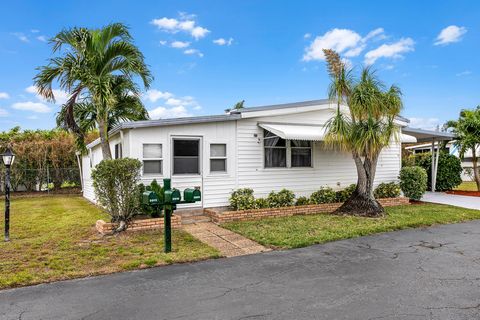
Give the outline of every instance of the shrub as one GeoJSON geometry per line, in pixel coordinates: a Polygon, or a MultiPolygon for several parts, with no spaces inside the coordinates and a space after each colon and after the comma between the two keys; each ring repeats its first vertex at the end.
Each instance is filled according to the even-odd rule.
{"type": "Polygon", "coordinates": [[[232,193],[229,200],[230,202],[230,206],[235,210],[246,210],[255,208],[255,201],[253,193],[254,193],[253,189],[247,188],[242,188],[234,191],[232,193]]]}
{"type": "Polygon", "coordinates": [[[352,184],[342,190],[336,191],[336,202],[345,202],[352,194],[355,190],[356,188],[356,184],[352,184]]]}
{"type": "Polygon", "coordinates": [[[313,193],[310,197],[310,202],[313,204],[332,203],[336,202],[336,193],[332,188],[328,187],[322,187],[317,191],[313,193]]]}
{"type": "Polygon", "coordinates": [[[296,200],[296,201],[295,205],[297,206],[308,205],[310,204],[310,199],[308,197],[302,196],[300,197],[296,200]]]}
{"type": "Polygon", "coordinates": [[[268,206],[271,208],[282,207],[293,206],[294,204],[295,195],[292,191],[285,189],[283,189],[277,193],[273,191],[267,196],[268,206]]]}
{"type": "MultiPolygon", "coordinates": [[[[143,183],[139,184],[139,198],[141,202],[143,192],[147,191],[151,191],[155,193],[159,199],[160,203],[163,202],[163,187],[159,185],[155,178],[149,185],[145,187],[143,183]]],[[[160,217],[160,212],[159,208],[151,207],[153,206],[141,204],[140,208],[142,213],[150,216],[153,218],[160,217]]]]}
{"type": "Polygon", "coordinates": [[[267,199],[265,198],[258,198],[256,199],[255,200],[255,208],[258,209],[267,208],[269,207],[269,203],[267,199]]]}
{"type": "Polygon", "coordinates": [[[138,192],[139,188],[138,182],[142,165],[139,160],[127,158],[122,159],[106,160],[101,161],[92,171],[92,177],[95,194],[99,204],[106,209],[107,212],[111,217],[112,222],[119,223],[119,227],[114,231],[117,232],[125,230],[128,222],[138,212],[139,204],[138,192]]]}
{"type": "Polygon", "coordinates": [[[389,182],[391,183],[382,183],[377,186],[374,191],[374,196],[376,199],[387,198],[395,198],[400,196],[401,192],[400,185],[394,182],[389,182]]]}
{"type": "MultiPolygon", "coordinates": [[[[457,186],[462,182],[461,176],[462,170],[461,164],[461,160],[457,157],[441,151],[439,156],[437,177],[436,184],[436,191],[447,191],[451,190],[457,186]]],[[[415,156],[415,165],[419,166],[425,169],[428,177],[427,182],[427,188],[431,190],[431,153],[423,153],[415,156]]]]}
{"type": "Polygon", "coordinates": [[[423,195],[427,189],[427,175],[426,171],[422,167],[416,166],[411,166],[407,167],[403,167],[400,172],[400,187],[405,196],[411,199],[416,200],[420,200],[423,195]]]}

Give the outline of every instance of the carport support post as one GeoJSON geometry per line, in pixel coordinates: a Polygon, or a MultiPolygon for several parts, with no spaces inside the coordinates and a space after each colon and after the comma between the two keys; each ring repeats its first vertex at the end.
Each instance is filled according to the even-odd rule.
{"type": "Polygon", "coordinates": [[[438,166],[439,150],[439,146],[435,152],[435,147],[439,145],[435,141],[435,139],[432,139],[431,154],[432,152],[431,167],[431,191],[435,193],[436,185],[436,181],[438,166]]]}

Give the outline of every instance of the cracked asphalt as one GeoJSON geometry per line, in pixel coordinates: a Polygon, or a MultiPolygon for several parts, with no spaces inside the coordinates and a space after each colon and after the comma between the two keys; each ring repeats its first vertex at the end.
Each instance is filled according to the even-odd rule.
{"type": "Polygon", "coordinates": [[[480,319],[480,220],[466,223],[394,232],[318,245],[300,249],[270,252],[254,255],[155,268],[151,269],[15,289],[0,291],[0,319],[234,319],[476,319],[480,319]]]}

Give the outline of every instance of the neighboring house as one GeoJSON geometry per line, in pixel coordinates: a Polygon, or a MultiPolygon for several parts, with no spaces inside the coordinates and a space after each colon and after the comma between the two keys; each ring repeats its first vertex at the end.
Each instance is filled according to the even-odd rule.
{"type": "MultiPolygon", "coordinates": [[[[462,169],[463,167],[462,176],[462,181],[473,181],[473,173],[472,154],[472,150],[470,149],[465,152],[462,162],[462,169]]],[[[427,144],[423,144],[405,147],[406,150],[410,151],[414,154],[426,153],[430,153],[432,150],[432,144],[431,143],[427,144]]],[[[459,152],[458,147],[454,146],[454,141],[451,141],[446,144],[446,151],[450,154],[459,157],[459,152]]],[[[475,154],[480,155],[480,146],[475,154]]],[[[435,146],[434,149],[437,150],[437,146],[435,146]]]]}
{"type": "MultiPolygon", "coordinates": [[[[328,100],[317,100],[304,102],[240,109],[221,115],[128,122],[120,124],[110,131],[110,146],[115,158],[125,157],[136,158],[143,162],[142,181],[146,184],[155,179],[161,184],[163,178],[171,177],[173,186],[181,190],[188,187],[199,187],[202,192],[202,202],[193,206],[215,207],[228,205],[230,194],[234,189],[247,187],[254,189],[256,196],[266,196],[273,190],[278,191],[284,188],[291,190],[298,196],[308,195],[325,185],[339,190],[357,181],[357,174],[351,154],[325,148],[323,141],[325,134],[324,125],[332,116],[337,106],[328,100]]],[[[401,167],[401,143],[393,141],[391,145],[383,150],[378,161],[375,183],[396,181],[401,167]]],[[[82,157],[83,193],[88,200],[95,201],[90,170],[103,159],[98,139],[88,145],[88,153],[82,157]]],[[[399,127],[405,127],[409,121],[399,116],[396,121],[399,127]]],[[[404,142],[416,142],[416,138],[402,134],[404,142]]]]}

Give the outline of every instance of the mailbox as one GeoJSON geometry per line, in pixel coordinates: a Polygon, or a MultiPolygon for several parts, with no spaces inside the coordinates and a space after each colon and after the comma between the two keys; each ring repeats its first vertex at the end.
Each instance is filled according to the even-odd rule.
{"type": "Polygon", "coordinates": [[[191,203],[202,200],[201,199],[201,193],[199,189],[188,188],[184,190],[184,201],[187,202],[191,203]]]}
{"type": "Polygon", "coordinates": [[[165,190],[164,193],[164,200],[166,204],[176,204],[180,202],[181,200],[181,195],[179,190],[175,189],[171,189],[169,190],[165,190]]]}
{"type": "Polygon", "coordinates": [[[142,205],[158,205],[159,203],[159,199],[156,193],[152,191],[144,191],[142,195],[142,205]]]}

